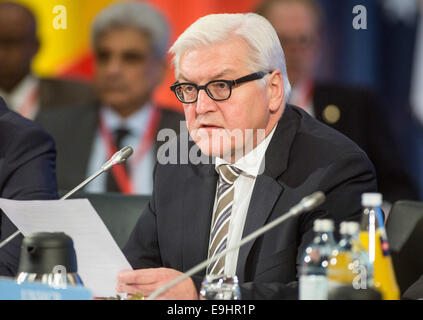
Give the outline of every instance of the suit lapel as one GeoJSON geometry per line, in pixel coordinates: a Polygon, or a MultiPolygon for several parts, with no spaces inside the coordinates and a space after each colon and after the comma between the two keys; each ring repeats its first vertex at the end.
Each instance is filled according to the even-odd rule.
{"type": "Polygon", "coordinates": [[[94,108],[83,107],[74,115],[80,119],[77,131],[69,129],[70,130],[65,132],[73,132],[73,136],[64,136],[66,143],[61,145],[62,147],[72,145],[72,152],[68,152],[67,150],[62,150],[66,155],[67,159],[62,162],[67,164],[72,163],[73,167],[73,171],[69,171],[67,167],[66,168],[62,166],[61,171],[62,174],[67,176],[67,181],[73,181],[71,185],[75,185],[86,176],[88,169],[89,161],[93,148],[96,132],[99,125],[99,116],[100,108],[97,104],[94,108]]]}
{"type": "Polygon", "coordinates": [[[191,171],[193,173],[187,180],[184,186],[185,193],[183,205],[183,267],[185,271],[207,258],[210,228],[213,207],[216,189],[217,179],[217,174],[214,169],[214,164],[209,165],[199,165],[191,171]]]}
{"type": "MultiPolygon", "coordinates": [[[[252,195],[242,236],[244,238],[264,225],[272,211],[272,209],[283,191],[283,187],[275,180],[270,177],[263,174],[257,177],[252,195]]],[[[241,247],[239,251],[238,259],[236,271],[239,281],[244,282],[244,276],[248,255],[255,241],[254,239],[241,247]]]]}
{"type": "Polygon", "coordinates": [[[10,111],[9,110],[5,102],[1,96],[0,98],[0,116],[3,116],[6,112],[10,111]]]}
{"type": "MultiPolygon", "coordinates": [[[[251,198],[243,232],[242,239],[255,231],[267,223],[270,216],[276,203],[283,193],[284,187],[279,183],[277,179],[286,169],[288,165],[289,155],[289,151],[297,131],[298,125],[298,117],[293,109],[290,105],[286,105],[284,113],[280,120],[273,136],[266,151],[264,160],[265,169],[263,173],[257,177],[251,198]]],[[[255,240],[249,242],[240,248],[238,258],[237,267],[236,271],[240,281],[243,282],[245,273],[247,259],[255,240]]]]}

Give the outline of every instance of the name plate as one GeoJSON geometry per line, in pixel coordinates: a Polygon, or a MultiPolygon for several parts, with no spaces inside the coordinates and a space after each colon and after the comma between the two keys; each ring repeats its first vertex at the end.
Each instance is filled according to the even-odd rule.
{"type": "Polygon", "coordinates": [[[4,279],[0,279],[0,300],[91,300],[92,296],[91,291],[82,286],[67,285],[65,289],[59,288],[57,289],[45,284],[38,282],[26,282],[19,284],[14,280],[4,279]]]}

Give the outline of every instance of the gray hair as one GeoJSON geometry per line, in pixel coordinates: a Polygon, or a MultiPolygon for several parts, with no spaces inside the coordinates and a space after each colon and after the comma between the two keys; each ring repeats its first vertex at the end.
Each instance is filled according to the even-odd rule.
{"type": "Polygon", "coordinates": [[[154,54],[161,59],[166,55],[169,42],[169,26],[164,16],[150,5],[142,2],[131,2],[119,2],[109,6],[97,15],[92,25],[91,38],[93,45],[95,45],[101,35],[110,30],[123,27],[133,27],[147,34],[150,38],[154,54]]]}
{"type": "Polygon", "coordinates": [[[248,62],[252,72],[259,71],[269,71],[278,70],[282,73],[285,101],[288,99],[291,89],[287,74],[284,54],[278,37],[273,27],[267,19],[255,13],[249,13],[243,14],[239,13],[237,14],[210,14],[199,19],[195,22],[181,34],[169,50],[170,53],[174,54],[173,61],[175,68],[175,76],[178,77],[179,69],[179,60],[184,52],[204,46],[226,41],[232,37],[240,37],[245,40],[250,49],[250,54],[248,62]]]}

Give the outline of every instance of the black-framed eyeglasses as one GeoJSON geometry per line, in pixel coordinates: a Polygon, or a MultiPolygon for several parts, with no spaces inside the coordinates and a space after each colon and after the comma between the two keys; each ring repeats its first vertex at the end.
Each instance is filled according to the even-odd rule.
{"type": "Polygon", "coordinates": [[[198,94],[201,89],[205,90],[205,91],[210,98],[216,101],[223,101],[229,99],[231,95],[233,86],[243,83],[255,80],[261,79],[267,74],[272,72],[270,71],[266,72],[258,72],[247,75],[242,77],[235,80],[213,80],[209,82],[202,86],[199,86],[193,83],[181,83],[175,82],[170,88],[175,94],[179,101],[187,104],[196,102],[198,98],[198,94]]]}

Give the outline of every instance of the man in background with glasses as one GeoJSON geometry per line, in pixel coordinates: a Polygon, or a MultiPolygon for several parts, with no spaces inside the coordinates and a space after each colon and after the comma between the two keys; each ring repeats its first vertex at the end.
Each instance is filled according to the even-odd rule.
{"type": "Polygon", "coordinates": [[[209,14],[198,20],[179,37],[170,49],[174,59],[176,81],[171,88],[183,106],[190,140],[187,148],[180,148],[186,144],[183,133],[172,142],[179,146],[178,160],[188,151],[190,162],[164,163],[159,156],[155,171],[153,195],[148,206],[141,216],[124,250],[126,256],[135,270],[121,272],[118,277],[117,291],[133,294],[139,292],[146,296],[199,263],[235,245],[244,237],[285,213],[304,197],[318,190],[326,193],[326,202],[316,209],[301,216],[292,218],[266,234],[208,265],[206,269],[183,281],[158,297],[168,299],[196,299],[205,274],[238,276],[242,299],[294,299],[298,297],[297,274],[302,254],[313,237],[312,224],[316,218],[329,218],[338,223],[344,220],[358,220],[360,216],[360,197],[362,193],[377,190],[374,169],[364,152],[344,136],[315,120],[299,108],[286,104],[290,89],[283,53],[277,34],[269,22],[258,14],[209,14]],[[195,162],[193,150],[200,152],[210,161],[195,162]]]}
{"type": "Polygon", "coordinates": [[[106,174],[99,177],[86,186],[85,191],[93,193],[109,192],[150,195],[153,188],[152,173],[159,143],[155,137],[162,128],[178,129],[183,116],[180,112],[175,112],[164,106],[158,106],[153,101],[153,94],[165,75],[167,67],[166,57],[170,28],[163,14],[154,7],[145,2],[135,1],[118,1],[100,11],[93,21],[91,32],[95,66],[94,85],[98,99],[93,103],[77,108],[57,108],[49,112],[39,114],[38,121],[55,139],[58,151],[57,168],[58,187],[62,191],[68,191],[80,183],[84,178],[93,174],[118,150],[128,145],[133,147],[134,155],[122,167],[114,167],[106,174]]]}

